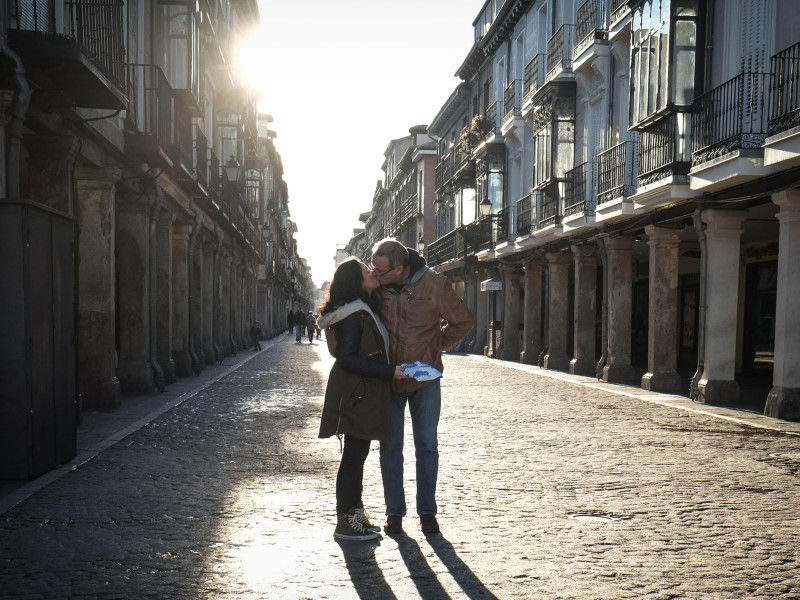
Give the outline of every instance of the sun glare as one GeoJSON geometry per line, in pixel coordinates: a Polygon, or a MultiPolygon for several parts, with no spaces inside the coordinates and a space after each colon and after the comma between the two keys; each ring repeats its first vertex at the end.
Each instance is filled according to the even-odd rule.
{"type": "Polygon", "coordinates": [[[237,52],[238,69],[245,80],[248,81],[253,88],[262,92],[269,77],[269,61],[264,59],[268,54],[266,38],[263,31],[257,29],[250,35],[239,42],[237,52]]]}

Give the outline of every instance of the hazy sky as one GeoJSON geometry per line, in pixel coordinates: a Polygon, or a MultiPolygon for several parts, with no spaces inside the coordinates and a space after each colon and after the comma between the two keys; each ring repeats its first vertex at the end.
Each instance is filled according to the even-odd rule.
{"type": "Polygon", "coordinates": [[[273,115],[277,149],[281,153],[289,195],[291,217],[300,229],[296,235],[300,255],[308,260],[314,282],[319,285],[332,277],[336,245],[346,243],[361,224],[357,215],[370,210],[377,181],[382,178],[383,153],[391,140],[406,136],[411,126],[429,124],[461,80],[454,76],[473,44],[472,23],[486,0],[305,0],[259,0],[262,24],[259,33],[247,47],[245,69],[263,85],[263,109],[273,115]]]}

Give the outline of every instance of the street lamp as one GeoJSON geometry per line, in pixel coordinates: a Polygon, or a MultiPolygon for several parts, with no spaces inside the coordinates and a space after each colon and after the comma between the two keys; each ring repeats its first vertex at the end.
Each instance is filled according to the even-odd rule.
{"type": "Polygon", "coordinates": [[[423,254],[424,250],[425,250],[426,244],[422,236],[422,234],[420,234],[417,244],[417,247],[420,254],[423,254]]]}
{"type": "Polygon", "coordinates": [[[491,211],[492,207],[492,202],[486,195],[483,200],[479,203],[481,214],[484,217],[489,215],[491,211]]]}
{"type": "Polygon", "coordinates": [[[226,177],[229,182],[234,182],[238,181],[240,170],[240,165],[236,158],[232,155],[225,165],[225,169],[226,177]]]}

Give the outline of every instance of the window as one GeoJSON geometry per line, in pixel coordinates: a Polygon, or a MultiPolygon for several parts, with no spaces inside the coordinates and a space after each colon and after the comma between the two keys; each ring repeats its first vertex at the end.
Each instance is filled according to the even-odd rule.
{"type": "Polygon", "coordinates": [[[154,12],[155,55],[157,64],[161,66],[172,88],[179,90],[193,90],[199,100],[199,32],[193,2],[174,0],[159,0],[154,12]]]}
{"type": "Polygon", "coordinates": [[[697,74],[698,20],[697,0],[647,0],[633,11],[632,28],[630,103],[630,122],[635,127],[645,125],[669,110],[684,112],[690,109],[695,97],[695,83],[697,74]]]}

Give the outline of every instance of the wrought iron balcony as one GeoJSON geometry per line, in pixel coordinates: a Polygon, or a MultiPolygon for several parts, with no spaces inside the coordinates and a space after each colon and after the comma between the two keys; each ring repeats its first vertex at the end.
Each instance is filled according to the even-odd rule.
{"type": "Polygon", "coordinates": [[[670,113],[663,118],[647,126],[640,132],[638,150],[638,186],[644,186],[667,177],[682,176],[688,176],[690,165],[690,156],[686,148],[687,142],[685,133],[686,123],[682,120],[687,119],[691,116],[684,113],[670,113]],[[679,123],[681,131],[679,134],[679,123]]]}
{"type": "Polygon", "coordinates": [[[547,80],[553,79],[563,72],[570,71],[572,66],[572,54],[574,43],[574,39],[575,25],[563,24],[558,30],[550,39],[547,44],[547,80]]]}
{"type": "Polygon", "coordinates": [[[611,0],[611,23],[615,23],[621,20],[630,12],[630,8],[628,0],[611,0]]]}
{"type": "Polygon", "coordinates": [[[78,106],[87,108],[125,109],[128,104],[124,64],[125,56],[123,22],[124,0],[11,0],[9,37],[12,48],[24,58],[29,75],[40,90],[56,88],[63,92],[78,106]]]}
{"type": "Polygon", "coordinates": [[[774,55],[771,59],[771,71],[772,75],[771,90],[771,100],[768,124],[768,135],[773,136],[798,126],[800,126],[800,41],[798,43],[774,55]]]}
{"type": "Polygon", "coordinates": [[[400,214],[398,221],[401,225],[415,218],[418,212],[417,194],[414,194],[402,202],[400,214]]]}
{"type": "Polygon", "coordinates": [[[463,228],[464,233],[469,250],[473,252],[479,252],[494,249],[498,238],[499,223],[501,218],[501,214],[493,214],[481,218],[463,228]]]}
{"type": "Polygon", "coordinates": [[[532,231],[532,217],[534,213],[532,210],[531,202],[532,196],[529,194],[517,201],[516,209],[517,213],[517,235],[522,236],[529,235],[532,231]]]}
{"type": "Polygon", "coordinates": [[[511,81],[505,90],[504,97],[504,115],[503,124],[508,125],[515,117],[519,117],[521,113],[522,87],[522,80],[516,79],[511,81]]]}
{"type": "Polygon", "coordinates": [[[213,149],[209,147],[207,151],[207,164],[208,180],[207,189],[209,196],[215,203],[219,204],[220,199],[221,176],[219,159],[213,149]]]}
{"type": "Polygon", "coordinates": [[[761,73],[743,73],[699,97],[697,101],[699,109],[692,117],[692,165],[702,164],[733,151],[744,149],[757,149],[762,147],[767,134],[767,92],[770,75],[761,73]]]}
{"type": "Polygon", "coordinates": [[[540,211],[539,228],[543,228],[554,225],[560,224],[562,215],[559,193],[559,182],[555,181],[544,188],[540,191],[540,211]]]}
{"type": "Polygon", "coordinates": [[[596,40],[602,40],[607,39],[607,32],[605,28],[604,19],[603,3],[602,0],[587,0],[578,8],[577,15],[577,20],[575,34],[575,56],[579,55],[596,40]]]}
{"type": "Polygon", "coordinates": [[[590,170],[590,163],[586,162],[578,166],[567,172],[566,193],[564,211],[564,216],[569,216],[582,213],[587,214],[594,214],[595,208],[595,202],[589,198],[587,186],[587,176],[590,170]]]}
{"type": "Polygon", "coordinates": [[[546,59],[546,55],[537,53],[525,67],[524,78],[524,90],[523,105],[530,103],[536,93],[544,83],[546,59]]]}
{"type": "Polygon", "coordinates": [[[497,243],[511,242],[515,239],[514,224],[514,216],[513,211],[507,208],[503,208],[498,213],[496,240],[497,243]]]}
{"type": "Polygon", "coordinates": [[[141,64],[130,64],[128,70],[131,89],[136,91],[132,94],[126,127],[125,146],[126,154],[139,161],[149,163],[153,166],[165,168],[172,167],[173,135],[173,113],[172,90],[161,68],[157,65],[141,64]]]}
{"type": "Polygon", "coordinates": [[[503,100],[499,100],[492,103],[487,109],[485,113],[487,130],[486,138],[492,135],[496,135],[499,131],[500,125],[498,121],[498,115],[503,115],[504,104],[503,100]]]}
{"type": "Polygon", "coordinates": [[[426,251],[426,260],[429,266],[434,267],[445,263],[449,261],[463,258],[465,253],[465,245],[462,229],[454,229],[432,242],[428,247],[426,251]]]}
{"type": "Polygon", "coordinates": [[[631,141],[625,141],[603,152],[598,155],[598,205],[619,198],[626,197],[632,193],[635,188],[634,180],[635,176],[634,162],[636,151],[636,143],[631,141]]]}
{"type": "Polygon", "coordinates": [[[208,170],[208,145],[206,136],[199,124],[193,123],[193,150],[193,170],[198,184],[207,194],[209,181],[208,170]]]}

